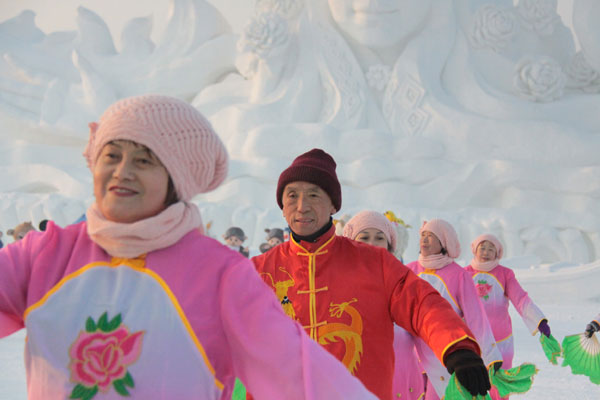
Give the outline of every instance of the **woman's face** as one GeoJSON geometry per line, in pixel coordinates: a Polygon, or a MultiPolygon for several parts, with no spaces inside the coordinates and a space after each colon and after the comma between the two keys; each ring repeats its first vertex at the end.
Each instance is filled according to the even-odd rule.
{"type": "Polygon", "coordinates": [[[442,246],[440,241],[435,234],[429,231],[422,231],[420,239],[420,251],[421,255],[425,256],[429,256],[433,255],[440,254],[442,250],[442,246]]]}
{"type": "Polygon", "coordinates": [[[369,47],[387,47],[395,44],[405,39],[419,28],[430,12],[432,0],[328,0],[330,11],[333,19],[340,29],[359,43],[369,47]]]}
{"type": "Polygon", "coordinates": [[[130,223],[154,216],[166,208],[165,201],[167,194],[169,176],[167,171],[160,161],[148,148],[130,141],[118,140],[107,143],[101,151],[93,171],[94,187],[94,193],[98,207],[105,217],[112,222],[130,223]]]}
{"type": "Polygon", "coordinates": [[[388,249],[388,242],[384,233],[378,229],[374,228],[368,228],[363,230],[358,233],[354,240],[372,245],[377,247],[381,247],[387,249],[388,249]]]}
{"type": "Polygon", "coordinates": [[[496,248],[492,242],[486,240],[480,243],[476,249],[476,253],[475,256],[477,261],[481,263],[496,260],[497,252],[496,248]]]}

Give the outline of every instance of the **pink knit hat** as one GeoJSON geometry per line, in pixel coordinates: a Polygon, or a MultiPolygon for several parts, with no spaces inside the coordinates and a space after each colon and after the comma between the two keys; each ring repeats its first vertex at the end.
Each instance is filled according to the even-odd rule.
{"type": "Polygon", "coordinates": [[[452,226],[444,220],[440,219],[434,219],[424,222],[419,232],[421,234],[425,231],[432,232],[440,240],[442,247],[447,251],[449,258],[455,258],[459,257],[461,252],[459,240],[456,232],[452,226]]]}
{"type": "Polygon", "coordinates": [[[101,117],[99,123],[90,123],[90,137],[83,154],[87,158],[89,168],[93,171],[97,159],[104,145],[113,140],[129,140],[148,147],[159,159],[167,170],[173,182],[179,199],[187,201],[197,194],[209,191],[219,186],[226,176],[228,167],[228,157],[225,147],[204,116],[188,103],[172,97],[159,95],[144,95],[122,99],[110,106],[101,117]]]}
{"type": "Polygon", "coordinates": [[[501,243],[495,235],[489,234],[482,234],[475,239],[471,244],[471,248],[474,255],[476,254],[477,247],[484,241],[488,241],[492,243],[495,247],[497,252],[496,259],[501,259],[503,255],[503,247],[501,243]]]}
{"type": "Polygon", "coordinates": [[[353,217],[344,225],[343,236],[347,237],[353,240],[357,237],[360,232],[369,228],[374,228],[383,232],[390,247],[390,252],[395,252],[397,240],[397,233],[392,224],[383,214],[373,211],[361,211],[353,217]]]}

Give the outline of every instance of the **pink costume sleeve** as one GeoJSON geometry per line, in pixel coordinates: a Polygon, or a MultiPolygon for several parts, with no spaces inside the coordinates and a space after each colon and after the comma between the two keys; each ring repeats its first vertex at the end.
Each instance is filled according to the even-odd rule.
{"type": "Polygon", "coordinates": [[[233,268],[228,269],[223,279],[219,293],[219,301],[224,329],[231,349],[235,374],[242,380],[248,391],[257,399],[376,399],[357,378],[353,377],[341,363],[307,335],[300,325],[285,315],[273,291],[259,277],[250,261],[245,260],[233,268]]]}
{"type": "Polygon", "coordinates": [[[518,312],[521,316],[525,324],[532,335],[537,334],[538,326],[542,319],[545,319],[543,312],[535,305],[526,292],[517,281],[514,272],[510,269],[505,267],[506,275],[506,284],[505,291],[506,295],[513,304],[518,312]]]}
{"type": "Polygon", "coordinates": [[[27,304],[27,294],[29,283],[31,262],[30,261],[31,247],[33,243],[33,237],[37,237],[36,233],[32,232],[23,239],[14,243],[8,245],[0,250],[0,337],[5,337],[25,327],[23,317],[27,304]]]}
{"type": "Polygon", "coordinates": [[[497,361],[502,361],[502,356],[497,347],[493,333],[485,310],[480,300],[478,295],[470,273],[465,270],[460,276],[459,291],[457,296],[457,300],[462,311],[464,320],[475,336],[481,348],[482,357],[487,367],[497,361]]]}

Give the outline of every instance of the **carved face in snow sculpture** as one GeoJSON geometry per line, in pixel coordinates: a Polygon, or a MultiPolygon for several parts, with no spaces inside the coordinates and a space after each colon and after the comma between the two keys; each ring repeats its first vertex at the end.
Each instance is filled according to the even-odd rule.
{"type": "Polygon", "coordinates": [[[329,7],[334,21],[344,33],[365,46],[378,48],[392,46],[402,41],[418,29],[429,14],[433,0],[328,0],[329,7]]]}

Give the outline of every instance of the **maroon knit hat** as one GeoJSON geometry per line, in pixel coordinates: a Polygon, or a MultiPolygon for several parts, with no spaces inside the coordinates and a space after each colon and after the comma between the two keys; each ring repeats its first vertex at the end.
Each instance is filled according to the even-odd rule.
{"type": "Polygon", "coordinates": [[[333,158],[323,150],[315,148],[297,157],[287,169],[282,172],[279,178],[277,188],[277,201],[280,208],[283,209],[282,197],[285,186],[289,183],[299,181],[304,181],[317,185],[325,191],[329,196],[337,212],[341,207],[341,188],[335,171],[336,164],[333,158]]]}

